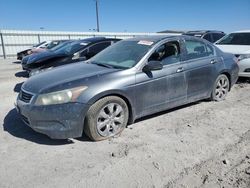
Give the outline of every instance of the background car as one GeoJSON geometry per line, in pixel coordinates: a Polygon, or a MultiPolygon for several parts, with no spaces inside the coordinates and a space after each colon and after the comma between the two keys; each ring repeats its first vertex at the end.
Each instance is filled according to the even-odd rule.
{"type": "Polygon", "coordinates": [[[34,53],[42,52],[52,48],[62,43],[63,42],[68,41],[66,40],[55,40],[51,41],[44,41],[38,44],[33,46],[33,47],[17,53],[17,58],[18,60],[22,60],[25,56],[30,55],[34,53]]]}
{"type": "Polygon", "coordinates": [[[83,131],[93,140],[97,141],[109,138],[120,133],[126,127],[127,123],[132,123],[138,118],[171,108],[204,99],[209,99],[217,101],[224,100],[227,94],[238,78],[238,66],[233,55],[224,53],[216,47],[210,43],[195,37],[181,36],[154,36],[142,38],[135,38],[123,40],[107,48],[86,62],[63,66],[42,73],[30,78],[23,84],[17,100],[17,108],[25,123],[35,130],[50,137],[59,139],[80,137],[83,131]]]}
{"type": "Polygon", "coordinates": [[[199,30],[201,31],[197,30],[199,31],[189,31],[183,34],[186,35],[193,36],[197,37],[202,38],[212,43],[216,42],[217,41],[224,36],[225,36],[225,33],[223,31],[207,30],[199,30]]]}
{"type": "Polygon", "coordinates": [[[44,52],[45,51],[52,49],[61,44],[67,44],[65,43],[69,42],[73,40],[55,40],[48,42],[48,44],[44,47],[36,48],[32,49],[29,51],[29,55],[36,53],[44,52]]]}
{"type": "Polygon", "coordinates": [[[239,76],[242,77],[250,77],[250,30],[246,30],[244,31],[240,31],[231,33],[227,35],[217,42],[216,41],[216,46],[225,52],[232,53],[235,55],[238,60],[239,68],[240,68],[239,72],[239,76]]]}
{"type": "Polygon", "coordinates": [[[120,40],[120,39],[105,38],[101,37],[97,37],[95,38],[91,38],[80,40],[74,41],[62,46],[39,54],[35,54],[26,58],[23,59],[22,64],[23,69],[28,71],[30,75],[31,76],[45,70],[55,67],[63,65],[80,61],[86,60],[92,57],[107,47],[120,40]]]}
{"type": "Polygon", "coordinates": [[[22,60],[23,58],[24,57],[30,54],[27,53],[32,49],[41,48],[47,47],[45,46],[48,45],[48,42],[44,41],[36,45],[32,46],[32,48],[29,48],[20,52],[17,53],[17,58],[18,60],[22,60]]]}

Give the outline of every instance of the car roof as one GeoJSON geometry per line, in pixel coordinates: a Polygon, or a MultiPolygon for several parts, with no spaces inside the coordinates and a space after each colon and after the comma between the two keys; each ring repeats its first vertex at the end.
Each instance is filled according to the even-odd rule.
{"type": "Polygon", "coordinates": [[[140,36],[132,38],[126,39],[124,40],[131,41],[138,41],[142,40],[141,41],[145,40],[148,41],[146,40],[150,41],[155,42],[155,43],[164,39],[178,37],[182,37],[182,35],[177,34],[175,35],[156,35],[144,36],[140,36]]]}
{"type": "MultiPolygon", "coordinates": [[[[217,31],[217,30],[196,30],[196,31],[187,31],[186,33],[197,33],[197,34],[205,34],[205,33],[225,33],[223,31],[217,31]]],[[[184,33],[185,34],[185,33],[184,33]]]]}
{"type": "Polygon", "coordinates": [[[250,30],[241,30],[239,31],[235,31],[231,33],[250,33],[250,30]]]}
{"type": "Polygon", "coordinates": [[[91,38],[81,39],[77,41],[83,42],[92,43],[104,41],[113,40],[117,40],[117,41],[121,39],[112,38],[98,37],[93,37],[91,38]]]}

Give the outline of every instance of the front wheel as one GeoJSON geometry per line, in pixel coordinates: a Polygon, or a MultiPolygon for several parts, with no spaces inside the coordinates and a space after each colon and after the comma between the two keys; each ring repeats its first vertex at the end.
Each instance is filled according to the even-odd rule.
{"type": "Polygon", "coordinates": [[[125,101],[119,97],[115,96],[109,96],[101,99],[94,103],[90,108],[87,113],[85,121],[84,130],[85,134],[91,139],[95,141],[98,141],[106,139],[114,136],[122,132],[126,126],[128,121],[128,114],[129,114],[127,105],[125,101]]]}
{"type": "Polygon", "coordinates": [[[214,101],[220,101],[224,100],[226,96],[229,91],[230,87],[230,83],[228,77],[226,75],[222,74],[218,76],[215,82],[213,90],[211,95],[211,99],[214,101]]]}

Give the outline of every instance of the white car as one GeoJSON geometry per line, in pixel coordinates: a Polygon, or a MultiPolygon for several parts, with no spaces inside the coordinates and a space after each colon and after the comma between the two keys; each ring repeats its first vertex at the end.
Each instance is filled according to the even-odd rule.
{"type": "Polygon", "coordinates": [[[250,77],[250,30],[246,30],[242,31],[239,31],[231,33],[225,36],[214,44],[223,51],[226,52],[234,54],[238,59],[238,64],[240,69],[239,72],[239,77],[250,77]]]}

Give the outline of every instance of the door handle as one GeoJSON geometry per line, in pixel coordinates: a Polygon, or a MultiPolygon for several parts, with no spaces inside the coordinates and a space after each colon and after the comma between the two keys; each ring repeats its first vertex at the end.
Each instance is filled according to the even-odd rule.
{"type": "Polygon", "coordinates": [[[177,69],[176,72],[179,73],[184,71],[183,67],[181,67],[177,69]]]}
{"type": "Polygon", "coordinates": [[[213,59],[213,61],[212,59],[210,63],[213,64],[217,63],[217,61],[213,59]]]}

